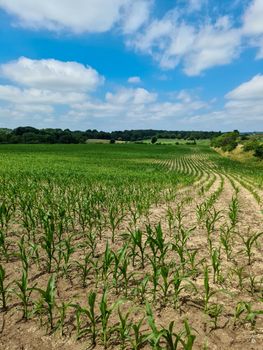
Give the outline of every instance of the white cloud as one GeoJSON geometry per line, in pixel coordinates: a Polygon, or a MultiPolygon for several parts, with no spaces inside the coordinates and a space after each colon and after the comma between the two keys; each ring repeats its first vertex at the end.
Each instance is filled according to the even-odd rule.
{"type": "Polygon", "coordinates": [[[184,70],[189,76],[198,75],[205,70],[212,67],[231,63],[239,55],[240,49],[240,31],[237,29],[232,29],[225,25],[225,19],[222,19],[214,25],[207,25],[200,29],[195,38],[193,45],[187,54],[184,59],[184,70]]]}
{"type": "Polygon", "coordinates": [[[227,101],[221,110],[215,110],[210,113],[197,114],[189,118],[189,124],[194,125],[201,125],[213,129],[229,130],[237,129],[237,128],[243,131],[249,131],[258,130],[263,124],[263,75],[256,75],[250,80],[243,83],[228,93],[225,97],[227,101]]]}
{"type": "Polygon", "coordinates": [[[86,94],[81,93],[69,92],[65,92],[45,90],[36,89],[32,88],[28,89],[24,89],[17,87],[9,85],[0,85],[0,100],[17,104],[29,104],[27,103],[34,104],[70,104],[85,101],[87,98],[86,94]]]}
{"type": "MultiPolygon", "coordinates": [[[[263,75],[259,74],[259,75],[254,76],[251,80],[242,84],[235,89],[230,92],[226,95],[226,98],[232,100],[261,100],[263,103],[263,75]]],[[[263,110],[262,113],[263,115],[263,110]]]]}
{"type": "Polygon", "coordinates": [[[128,83],[133,84],[137,84],[141,83],[141,78],[139,76],[136,76],[128,78],[128,83]]]}
{"type": "Polygon", "coordinates": [[[188,11],[191,12],[200,11],[206,2],[206,0],[188,0],[188,11]]]}
{"type": "Polygon", "coordinates": [[[52,59],[33,60],[25,57],[22,57],[17,60],[9,62],[0,66],[0,72],[3,76],[16,83],[30,87],[53,90],[65,90],[76,91],[94,90],[99,84],[103,83],[104,78],[97,73],[99,72],[88,66],[86,67],[80,63],[74,62],[64,62],[52,59]]]}
{"type": "Polygon", "coordinates": [[[162,68],[170,69],[174,68],[181,62],[187,75],[198,75],[205,70],[212,67],[229,63],[238,56],[241,37],[240,30],[232,28],[231,23],[229,18],[225,16],[219,18],[214,24],[208,23],[196,28],[192,25],[188,24],[181,20],[178,11],[170,11],[163,19],[154,21],[140,34],[132,41],[130,41],[130,45],[141,52],[150,54],[157,60],[162,68]]]}
{"type": "Polygon", "coordinates": [[[150,9],[152,4],[152,0],[133,0],[126,8],[123,23],[123,30],[125,34],[130,34],[135,32],[145,23],[146,23],[149,17],[150,13],[150,9]]]}
{"type": "Polygon", "coordinates": [[[253,0],[252,2],[245,12],[243,20],[244,22],[243,27],[244,34],[255,35],[263,34],[263,1],[261,0],[253,0]]]}
{"type": "Polygon", "coordinates": [[[124,29],[129,33],[139,28],[148,17],[149,5],[149,0],[57,0],[47,0],[43,1],[35,0],[0,0],[0,7],[19,18],[19,24],[27,27],[36,28],[44,28],[55,31],[62,30],[69,30],[76,33],[91,32],[104,32],[109,30],[117,23],[121,20],[125,23],[124,29]]]}
{"type": "Polygon", "coordinates": [[[133,89],[129,89],[123,88],[118,91],[118,92],[114,94],[110,92],[107,93],[105,97],[106,97],[106,101],[113,104],[118,104],[122,105],[133,104],[137,105],[144,104],[148,104],[154,102],[157,98],[157,94],[153,93],[151,93],[148,91],[142,88],[133,89]]]}

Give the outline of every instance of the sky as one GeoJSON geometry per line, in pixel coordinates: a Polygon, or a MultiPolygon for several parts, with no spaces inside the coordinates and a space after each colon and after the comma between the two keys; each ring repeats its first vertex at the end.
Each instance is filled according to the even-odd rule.
{"type": "Polygon", "coordinates": [[[29,125],[39,128],[58,128],[76,130],[94,129],[107,131],[130,129],[204,130],[226,131],[236,129],[243,131],[263,131],[263,0],[78,0],[0,0],[0,127],[12,128],[29,125]]]}

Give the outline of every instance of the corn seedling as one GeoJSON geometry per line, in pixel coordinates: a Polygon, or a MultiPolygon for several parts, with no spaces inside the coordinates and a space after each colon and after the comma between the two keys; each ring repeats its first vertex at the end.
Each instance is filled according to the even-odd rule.
{"type": "Polygon", "coordinates": [[[38,291],[41,295],[41,299],[39,305],[41,305],[43,309],[46,309],[48,315],[48,319],[51,331],[52,329],[53,331],[54,323],[54,313],[56,305],[55,298],[56,289],[55,284],[55,276],[53,275],[49,278],[46,289],[36,288],[35,286],[34,290],[38,291]]]}
{"type": "Polygon", "coordinates": [[[85,254],[81,261],[76,261],[77,267],[80,272],[82,286],[84,289],[87,285],[87,279],[89,274],[92,269],[90,257],[91,255],[91,253],[87,254],[85,254]]]}
{"type": "Polygon", "coordinates": [[[225,251],[227,258],[228,262],[231,258],[232,252],[232,227],[230,227],[227,225],[220,227],[220,241],[225,251]]]}
{"type": "Polygon", "coordinates": [[[173,330],[174,326],[174,321],[173,321],[171,322],[170,323],[168,329],[163,328],[162,332],[162,336],[165,340],[166,349],[169,350],[177,350],[178,348],[179,343],[180,345],[181,336],[180,334],[176,334],[173,330]]]}
{"type": "Polygon", "coordinates": [[[216,294],[216,291],[212,291],[209,282],[209,273],[208,268],[209,267],[205,266],[204,271],[204,299],[203,297],[204,303],[204,311],[206,314],[208,309],[209,303],[209,302],[212,296],[216,294]]]}
{"type": "Polygon", "coordinates": [[[6,311],[7,307],[7,299],[10,291],[9,288],[11,284],[12,283],[7,283],[6,285],[6,272],[3,266],[0,263],[0,294],[2,305],[2,310],[5,311],[6,311]]]}
{"type": "Polygon", "coordinates": [[[213,323],[214,329],[217,329],[218,325],[218,319],[221,315],[223,311],[223,306],[219,304],[212,304],[211,306],[210,304],[207,310],[207,313],[208,315],[211,319],[213,323]]]}
{"type": "Polygon", "coordinates": [[[106,349],[108,346],[108,342],[110,333],[110,329],[108,323],[109,323],[109,319],[112,313],[115,309],[121,302],[120,300],[116,301],[116,302],[109,306],[108,304],[107,295],[107,291],[105,290],[104,289],[103,294],[99,305],[100,313],[100,319],[99,317],[102,327],[102,332],[101,336],[104,348],[106,349]]]}
{"type": "Polygon", "coordinates": [[[136,323],[132,323],[132,325],[130,333],[129,340],[131,347],[132,350],[140,350],[145,344],[146,343],[148,338],[148,334],[143,334],[141,330],[142,325],[144,320],[144,318],[143,318],[136,323]]]}
{"type": "Polygon", "coordinates": [[[237,196],[233,196],[231,202],[229,206],[229,213],[228,213],[232,228],[233,227],[235,227],[237,223],[238,219],[238,217],[239,205],[237,196]]]}
{"type": "Polygon", "coordinates": [[[160,267],[160,271],[159,274],[162,280],[159,282],[158,283],[160,290],[161,288],[162,294],[162,298],[163,296],[162,303],[165,305],[167,301],[168,293],[170,287],[173,283],[173,281],[171,278],[169,281],[170,273],[170,267],[167,265],[165,265],[160,267]]]}
{"type": "Polygon", "coordinates": [[[57,306],[57,309],[59,313],[59,319],[56,325],[56,329],[60,329],[61,331],[61,336],[64,336],[65,334],[64,330],[65,326],[66,316],[68,308],[72,306],[71,302],[67,302],[67,303],[63,301],[64,302],[60,303],[62,304],[57,306]]]}
{"type": "Polygon", "coordinates": [[[244,268],[243,266],[239,267],[238,266],[234,268],[232,268],[232,272],[237,276],[238,280],[238,286],[241,291],[243,289],[244,273],[244,268]]]}
{"type": "Polygon", "coordinates": [[[263,232],[259,232],[261,233],[256,233],[249,235],[249,237],[248,238],[244,237],[241,234],[240,236],[244,245],[244,250],[248,258],[248,265],[251,265],[252,258],[253,254],[252,249],[254,245],[257,241],[259,237],[263,234],[263,232]]]}
{"type": "Polygon", "coordinates": [[[23,319],[28,320],[29,314],[29,310],[28,310],[30,302],[30,297],[33,290],[35,286],[34,285],[31,289],[28,285],[28,274],[27,270],[23,269],[21,280],[22,281],[15,281],[16,286],[17,284],[18,290],[19,291],[15,291],[15,293],[22,303],[23,307],[23,319]]]}
{"type": "Polygon", "coordinates": [[[2,256],[4,256],[7,261],[8,261],[9,256],[8,251],[9,243],[8,243],[6,238],[6,234],[3,229],[0,229],[0,252],[2,256]]]}
{"type": "Polygon", "coordinates": [[[135,259],[137,255],[140,259],[142,268],[146,267],[145,266],[145,256],[146,242],[143,242],[143,235],[142,231],[138,229],[138,230],[135,231],[131,233],[131,239],[132,247],[131,245],[132,260],[133,268],[135,265],[135,259]]]}
{"type": "Polygon", "coordinates": [[[129,311],[124,314],[121,311],[119,307],[118,309],[119,322],[117,326],[116,325],[116,330],[121,343],[121,348],[122,350],[126,348],[125,347],[126,343],[129,338],[130,332],[132,326],[132,322],[130,320],[129,322],[130,311],[129,311]]]}
{"type": "Polygon", "coordinates": [[[220,255],[220,248],[219,250],[215,248],[214,248],[212,252],[211,259],[213,271],[213,283],[218,283],[220,275],[221,258],[220,255]]]}
{"type": "Polygon", "coordinates": [[[154,350],[159,350],[161,349],[160,342],[163,332],[162,330],[158,330],[156,325],[152,310],[149,303],[147,301],[146,303],[146,310],[147,320],[150,327],[151,331],[147,339],[151,346],[154,350]]]}
{"type": "Polygon", "coordinates": [[[145,299],[145,295],[147,290],[148,283],[150,279],[150,277],[151,276],[147,275],[143,278],[143,280],[139,282],[139,283],[134,290],[134,293],[140,304],[143,304],[145,299]]]}

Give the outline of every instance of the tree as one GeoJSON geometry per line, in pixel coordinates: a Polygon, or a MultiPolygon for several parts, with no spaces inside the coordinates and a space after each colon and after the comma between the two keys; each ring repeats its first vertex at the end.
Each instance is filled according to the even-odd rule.
{"type": "Polygon", "coordinates": [[[258,158],[262,160],[263,160],[263,145],[259,145],[255,150],[255,151],[254,155],[258,158]]]}
{"type": "Polygon", "coordinates": [[[158,139],[157,138],[156,136],[153,136],[151,140],[151,143],[154,144],[156,143],[158,139]]]}

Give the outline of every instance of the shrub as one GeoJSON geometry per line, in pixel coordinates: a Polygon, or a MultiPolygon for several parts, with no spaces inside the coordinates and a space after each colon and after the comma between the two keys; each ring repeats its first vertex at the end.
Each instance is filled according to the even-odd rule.
{"type": "Polygon", "coordinates": [[[254,155],[258,158],[262,160],[263,160],[263,144],[260,145],[256,147],[254,155]]]}
{"type": "Polygon", "coordinates": [[[239,137],[239,133],[236,129],[235,131],[227,133],[213,139],[212,138],[211,145],[211,146],[216,147],[222,148],[225,151],[231,151],[233,150],[238,146],[237,139],[239,137]]]}
{"type": "Polygon", "coordinates": [[[259,145],[260,145],[258,141],[254,140],[252,141],[250,141],[245,143],[243,148],[245,152],[246,151],[247,152],[248,151],[252,151],[256,150],[259,145]]]}
{"type": "Polygon", "coordinates": [[[154,144],[156,143],[158,139],[157,138],[156,136],[153,136],[151,140],[151,143],[154,144]]]}

